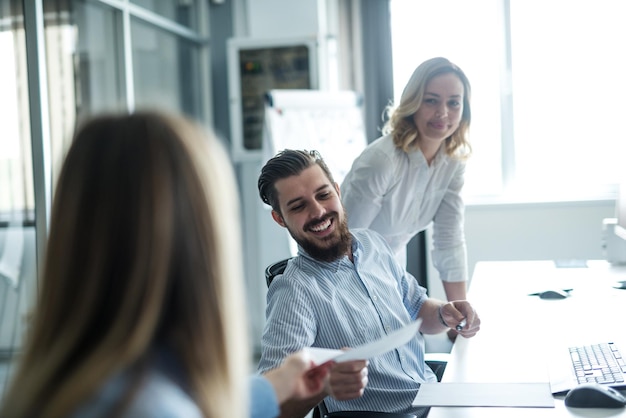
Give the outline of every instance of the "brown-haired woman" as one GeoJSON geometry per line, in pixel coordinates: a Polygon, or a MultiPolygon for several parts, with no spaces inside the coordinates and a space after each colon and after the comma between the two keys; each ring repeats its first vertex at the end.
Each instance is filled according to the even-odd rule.
{"type": "Polygon", "coordinates": [[[229,161],[219,142],[200,127],[182,117],[154,112],[140,112],[128,115],[100,115],[78,128],[65,160],[56,188],[42,285],[30,331],[0,415],[4,417],[173,417],[271,417],[279,414],[278,403],[289,398],[305,397],[322,390],[325,368],[310,369],[311,363],[302,352],[292,355],[278,368],[264,376],[246,377],[251,363],[245,332],[238,203],[236,186],[229,161]]]}

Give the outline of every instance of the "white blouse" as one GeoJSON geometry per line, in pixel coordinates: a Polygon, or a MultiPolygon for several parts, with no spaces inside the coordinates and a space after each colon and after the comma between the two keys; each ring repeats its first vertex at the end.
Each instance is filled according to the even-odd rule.
{"type": "Polygon", "coordinates": [[[406,246],[412,237],[433,223],[433,245],[432,258],[442,280],[453,282],[467,281],[467,260],[464,230],[464,207],[461,192],[464,182],[465,162],[448,157],[442,147],[429,166],[422,152],[418,149],[407,154],[394,146],[391,135],[385,135],[368,145],[355,161],[341,186],[342,200],[347,212],[349,228],[370,228],[382,234],[391,247],[400,263],[406,267],[406,246]]]}

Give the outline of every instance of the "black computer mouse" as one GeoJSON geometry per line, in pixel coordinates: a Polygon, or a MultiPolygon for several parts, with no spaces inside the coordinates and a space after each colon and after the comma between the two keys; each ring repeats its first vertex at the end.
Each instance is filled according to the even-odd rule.
{"type": "Polygon", "coordinates": [[[567,291],[561,290],[546,290],[541,292],[537,295],[542,299],[562,299],[566,298],[570,295],[567,291]]]}
{"type": "Polygon", "coordinates": [[[606,385],[602,385],[597,383],[585,383],[577,386],[569,391],[564,400],[566,406],[582,408],[618,408],[626,406],[626,398],[616,390],[606,385]]]}
{"type": "Polygon", "coordinates": [[[618,281],[613,287],[617,289],[626,289],[626,281],[618,281]]]}

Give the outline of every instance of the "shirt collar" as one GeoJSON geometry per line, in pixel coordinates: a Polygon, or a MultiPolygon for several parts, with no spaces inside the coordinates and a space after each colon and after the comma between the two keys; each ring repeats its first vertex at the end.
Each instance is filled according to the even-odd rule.
{"type": "MultiPolygon", "coordinates": [[[[410,162],[412,165],[421,166],[427,166],[427,162],[425,157],[421,150],[419,147],[412,151],[407,154],[410,162]]],[[[442,143],[437,152],[430,167],[435,167],[441,164],[447,164],[448,160],[447,155],[445,151],[445,145],[446,144],[442,143]]]]}

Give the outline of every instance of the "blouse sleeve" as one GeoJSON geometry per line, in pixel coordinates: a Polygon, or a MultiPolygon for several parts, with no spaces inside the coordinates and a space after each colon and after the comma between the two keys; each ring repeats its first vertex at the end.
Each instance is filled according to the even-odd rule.
{"type": "Polygon", "coordinates": [[[250,418],[274,418],[278,416],[280,412],[280,410],[274,389],[270,382],[261,375],[254,375],[249,378],[250,401],[250,418]]]}
{"type": "Polygon", "coordinates": [[[393,176],[393,163],[384,154],[371,150],[365,150],[354,162],[350,171],[345,178],[341,186],[342,200],[347,213],[349,228],[369,228],[381,209],[384,197],[387,192],[393,176]]]}
{"type": "Polygon", "coordinates": [[[467,281],[467,260],[464,230],[464,204],[462,199],[461,192],[464,182],[465,164],[460,163],[435,215],[433,225],[433,264],[439,272],[442,280],[452,282],[467,281]]]}

